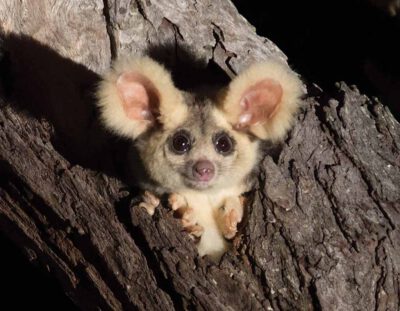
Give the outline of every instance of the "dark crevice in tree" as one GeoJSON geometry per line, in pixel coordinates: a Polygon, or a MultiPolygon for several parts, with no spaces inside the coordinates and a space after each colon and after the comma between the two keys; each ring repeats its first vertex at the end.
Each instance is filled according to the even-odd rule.
{"type": "Polygon", "coordinates": [[[3,310],[11,306],[15,309],[49,310],[72,311],[78,311],[78,309],[64,293],[59,283],[55,276],[50,274],[38,265],[28,261],[26,254],[21,253],[21,249],[16,247],[15,242],[8,239],[2,234],[0,234],[0,244],[2,251],[0,258],[0,270],[2,290],[0,306],[3,310]],[[23,297],[15,298],[16,292],[24,292],[23,297]],[[47,298],[52,296],[52,300],[47,298]]]}
{"type": "Polygon", "coordinates": [[[106,23],[106,27],[107,33],[109,37],[110,48],[111,58],[113,60],[117,58],[118,54],[118,45],[117,40],[114,33],[113,24],[111,21],[110,14],[110,8],[112,4],[110,4],[108,0],[103,0],[103,13],[106,23]]]}
{"type": "Polygon", "coordinates": [[[137,206],[140,202],[140,198],[139,191],[135,189],[130,195],[123,198],[115,205],[117,215],[119,220],[124,226],[129,233],[135,243],[139,248],[144,256],[157,282],[157,284],[169,297],[171,299],[176,310],[183,310],[184,308],[181,298],[174,288],[173,285],[160,267],[160,258],[157,258],[157,254],[150,248],[140,227],[133,224],[131,217],[131,208],[141,208],[137,206]]]}
{"type": "Polygon", "coordinates": [[[318,300],[317,289],[315,282],[316,280],[312,279],[314,280],[311,280],[308,289],[309,294],[312,299],[312,304],[315,311],[319,311],[322,310],[319,299],[318,300]]]}

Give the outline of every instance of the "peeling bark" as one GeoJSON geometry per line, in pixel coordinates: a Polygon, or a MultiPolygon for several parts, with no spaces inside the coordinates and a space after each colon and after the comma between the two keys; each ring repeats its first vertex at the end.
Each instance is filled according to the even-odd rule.
{"type": "MultiPolygon", "coordinates": [[[[108,65],[112,58],[132,53],[166,52],[167,63],[181,70],[190,53],[199,69],[204,69],[207,82],[216,77],[223,82],[250,62],[274,56],[286,59],[281,51],[267,39],[259,37],[228,1],[80,1],[76,2],[55,0],[34,3],[6,1],[0,5],[0,29],[9,34],[3,37],[2,81],[0,111],[0,230],[28,254],[30,260],[47,267],[61,283],[67,295],[82,309],[129,310],[202,309],[245,310],[398,310],[400,289],[400,125],[385,107],[343,83],[338,84],[336,92],[328,94],[314,85],[309,85],[309,94],[293,129],[277,154],[266,154],[261,164],[257,186],[251,194],[245,220],[235,243],[235,249],[224,256],[218,265],[197,256],[195,246],[167,207],[161,206],[152,218],[138,207],[138,194],[123,183],[123,155],[128,142],[115,139],[98,124],[92,95],[98,76],[108,65]],[[33,19],[26,22],[25,11],[30,11],[33,19]]],[[[185,71],[175,79],[186,82],[185,71]]]]}

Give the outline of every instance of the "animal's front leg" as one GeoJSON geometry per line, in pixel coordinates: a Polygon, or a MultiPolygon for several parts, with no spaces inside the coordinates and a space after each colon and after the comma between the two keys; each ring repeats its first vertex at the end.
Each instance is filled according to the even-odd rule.
{"type": "Polygon", "coordinates": [[[144,208],[145,208],[148,213],[148,214],[153,215],[155,211],[155,209],[160,203],[160,199],[153,194],[152,192],[146,191],[145,191],[142,196],[142,202],[139,203],[139,207],[144,208]]]}
{"type": "Polygon", "coordinates": [[[204,228],[198,224],[195,216],[194,209],[188,206],[187,200],[181,194],[174,193],[169,196],[168,201],[170,206],[173,210],[177,212],[178,216],[181,220],[183,226],[186,231],[191,235],[198,238],[203,234],[204,228]]]}
{"type": "Polygon", "coordinates": [[[244,196],[231,196],[226,199],[223,208],[219,212],[219,223],[220,229],[225,238],[232,239],[236,235],[237,231],[237,226],[241,221],[243,217],[244,203],[244,196]]]}

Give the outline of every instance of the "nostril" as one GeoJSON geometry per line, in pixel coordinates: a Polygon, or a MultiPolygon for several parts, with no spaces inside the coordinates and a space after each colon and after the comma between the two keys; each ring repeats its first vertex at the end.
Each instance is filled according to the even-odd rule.
{"type": "Polygon", "coordinates": [[[208,180],[212,178],[214,174],[215,169],[213,163],[207,160],[200,160],[194,164],[193,168],[195,175],[196,175],[202,179],[206,179],[208,180]]]}
{"type": "Polygon", "coordinates": [[[206,168],[196,167],[196,171],[201,174],[206,174],[211,172],[213,170],[210,168],[206,168]]]}
{"type": "Polygon", "coordinates": [[[200,160],[202,161],[198,161],[195,165],[195,170],[200,174],[208,174],[214,171],[214,167],[212,163],[210,161],[206,160],[200,160]]]}

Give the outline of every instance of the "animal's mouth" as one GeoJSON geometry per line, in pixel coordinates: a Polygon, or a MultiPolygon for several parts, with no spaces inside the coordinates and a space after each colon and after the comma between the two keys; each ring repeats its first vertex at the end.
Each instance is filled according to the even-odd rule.
{"type": "Polygon", "coordinates": [[[194,180],[195,180],[199,182],[204,182],[208,183],[209,182],[213,179],[214,175],[214,173],[211,174],[207,173],[200,174],[196,171],[193,172],[194,180]]]}
{"type": "Polygon", "coordinates": [[[188,187],[201,190],[206,189],[211,187],[213,183],[213,179],[209,180],[200,180],[192,178],[185,178],[185,183],[186,183],[188,187]]]}

